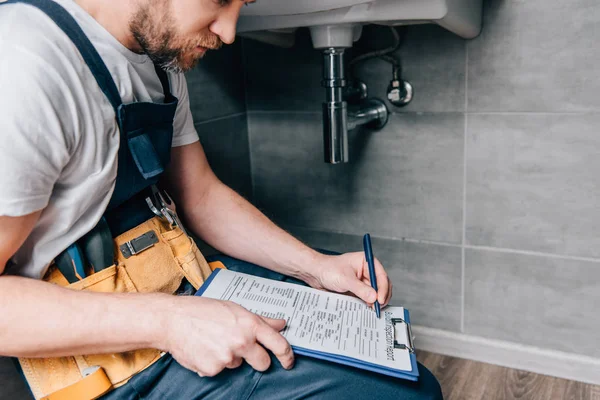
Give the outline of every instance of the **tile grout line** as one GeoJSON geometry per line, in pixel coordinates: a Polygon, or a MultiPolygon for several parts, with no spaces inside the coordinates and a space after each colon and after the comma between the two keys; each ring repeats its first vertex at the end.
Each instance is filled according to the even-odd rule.
{"type": "Polygon", "coordinates": [[[251,142],[252,138],[250,126],[250,118],[248,110],[249,106],[248,97],[248,90],[247,86],[248,76],[248,72],[245,67],[246,61],[246,57],[245,40],[242,40],[240,45],[241,61],[243,72],[244,99],[245,111],[246,130],[248,142],[248,156],[250,172],[250,199],[253,204],[255,203],[255,186],[253,168],[254,163],[253,162],[252,147],[251,142]]]}
{"type": "MultiPolygon", "coordinates": [[[[420,239],[415,239],[403,237],[385,236],[380,236],[375,234],[371,234],[372,238],[387,240],[409,242],[407,243],[427,244],[438,245],[438,246],[459,248],[462,246],[458,243],[451,243],[434,241],[430,240],[420,239]]],[[[343,231],[335,230],[324,228],[317,228],[293,224],[277,224],[284,229],[300,229],[309,231],[322,233],[329,234],[334,234],[341,235],[363,237],[355,233],[351,233],[343,231]]]]}
{"type": "Polygon", "coordinates": [[[238,117],[247,114],[246,112],[240,112],[238,113],[231,114],[224,116],[222,116],[196,122],[194,122],[194,125],[197,126],[223,120],[230,118],[238,117]]]}
{"type": "Polygon", "coordinates": [[[600,262],[600,258],[578,256],[574,256],[555,254],[524,250],[513,249],[507,248],[501,248],[486,246],[469,245],[465,245],[465,248],[474,250],[487,251],[502,253],[512,254],[516,254],[557,259],[567,260],[573,261],[592,262],[596,263],[600,262]]]}
{"type": "MultiPolygon", "coordinates": [[[[392,115],[398,116],[405,115],[430,115],[434,114],[439,115],[449,115],[456,114],[477,115],[484,116],[488,115],[507,116],[529,115],[534,116],[580,116],[599,115],[600,111],[572,112],[556,112],[534,111],[518,111],[514,112],[504,111],[485,111],[487,112],[473,111],[423,111],[414,110],[401,112],[393,111],[389,113],[392,115]]],[[[321,115],[321,111],[301,110],[297,109],[281,110],[246,110],[250,114],[316,114],[321,115]]]]}
{"type": "Polygon", "coordinates": [[[570,112],[562,111],[564,112],[541,111],[475,111],[467,112],[468,115],[503,115],[507,116],[522,115],[527,115],[550,116],[556,115],[563,116],[577,116],[596,115],[600,114],[600,110],[596,111],[590,111],[570,112]]]}
{"type": "MultiPolygon", "coordinates": [[[[470,250],[489,251],[498,253],[515,254],[566,260],[569,261],[576,261],[600,263],[600,258],[564,255],[524,250],[486,246],[476,245],[462,245],[458,243],[439,242],[439,241],[389,236],[380,236],[371,234],[371,238],[393,241],[399,241],[418,244],[427,244],[445,247],[450,247],[459,249],[463,247],[470,250]]],[[[295,229],[300,229],[312,232],[337,235],[341,235],[361,237],[355,233],[350,233],[342,231],[330,230],[323,228],[317,228],[291,224],[284,224],[278,223],[278,226],[287,231],[295,229]]]]}
{"type": "Polygon", "coordinates": [[[254,166],[252,150],[252,145],[251,122],[250,117],[247,112],[245,116],[246,121],[246,125],[248,141],[248,155],[249,159],[250,177],[251,202],[254,205],[256,201],[255,196],[255,183],[254,170],[253,166],[254,166]]]}
{"type": "Polygon", "coordinates": [[[318,115],[322,115],[322,111],[299,110],[293,109],[289,109],[291,110],[247,110],[248,114],[307,114],[311,115],[314,114],[318,115]]]}
{"type": "Polygon", "coordinates": [[[465,83],[464,120],[463,145],[463,199],[462,232],[461,255],[461,307],[460,330],[463,334],[465,330],[465,264],[466,252],[465,248],[466,244],[466,227],[467,201],[466,197],[467,189],[467,151],[468,129],[468,64],[468,43],[465,42],[465,83]]]}
{"type": "Polygon", "coordinates": [[[246,68],[245,69],[246,59],[245,40],[241,40],[240,47],[241,62],[242,66],[243,74],[244,97],[245,112],[248,114],[249,107],[248,96],[247,84],[248,78],[248,72],[246,68]]]}

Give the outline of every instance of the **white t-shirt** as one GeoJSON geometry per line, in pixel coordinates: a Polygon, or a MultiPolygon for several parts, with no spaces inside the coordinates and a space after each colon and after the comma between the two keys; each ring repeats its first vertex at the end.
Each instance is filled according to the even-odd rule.
{"type": "MultiPolygon", "coordinates": [[[[14,264],[8,273],[41,279],[49,264],[58,253],[93,228],[102,215],[112,195],[117,171],[117,156],[120,138],[114,111],[73,43],[53,21],[37,8],[22,4],[0,5],[0,216],[22,216],[43,208],[41,216],[30,235],[12,259],[14,264]]],[[[142,101],[163,102],[164,94],[152,62],[147,56],[131,52],[72,0],[56,0],[71,13],[97,50],[114,79],[123,103],[142,101]]],[[[186,82],[183,74],[169,74],[172,92],[179,100],[174,126],[173,146],[187,145],[198,140],[191,116],[186,82]]]]}

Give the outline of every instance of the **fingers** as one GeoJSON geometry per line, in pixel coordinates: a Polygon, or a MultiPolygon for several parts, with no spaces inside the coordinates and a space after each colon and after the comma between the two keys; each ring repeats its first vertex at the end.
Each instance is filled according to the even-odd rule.
{"type": "Polygon", "coordinates": [[[187,368],[197,373],[201,377],[211,377],[216,375],[223,370],[223,364],[218,361],[215,357],[209,355],[203,359],[201,365],[195,368],[190,368],[192,367],[187,366],[187,368]]]}
{"type": "Polygon", "coordinates": [[[258,371],[265,371],[270,367],[271,360],[268,354],[264,348],[257,343],[250,346],[243,356],[247,363],[254,369],[258,371]]]}
{"type": "Polygon", "coordinates": [[[278,332],[282,330],[285,326],[287,322],[283,319],[274,319],[260,316],[260,318],[276,331],[278,332]]]}
{"type": "Polygon", "coordinates": [[[377,294],[374,289],[370,285],[370,281],[363,281],[354,277],[350,278],[347,284],[349,291],[365,302],[369,304],[373,304],[377,299],[377,294]]]}
{"type": "Polygon", "coordinates": [[[266,348],[272,351],[280,362],[283,368],[288,369],[292,368],[294,364],[294,355],[290,345],[288,342],[279,332],[285,325],[285,320],[275,320],[262,317],[264,324],[260,324],[256,332],[257,340],[266,348]]]}
{"type": "Polygon", "coordinates": [[[376,258],[374,259],[376,279],[378,288],[378,294],[377,299],[381,305],[387,304],[389,300],[389,295],[388,297],[390,282],[387,275],[380,261],[376,258]]]}
{"type": "Polygon", "coordinates": [[[239,358],[236,358],[226,365],[226,368],[230,369],[234,369],[239,367],[243,363],[243,359],[241,357],[237,357],[239,358]]]}
{"type": "Polygon", "coordinates": [[[383,306],[387,305],[390,301],[392,296],[393,290],[393,285],[391,281],[387,277],[388,285],[388,291],[386,295],[385,302],[381,304],[383,306]]]}
{"type": "MultiPolygon", "coordinates": [[[[392,284],[380,261],[376,258],[374,258],[374,262],[376,278],[378,290],[376,299],[382,307],[388,304],[391,298],[392,292],[392,284]]],[[[363,259],[363,278],[362,280],[364,284],[369,286],[371,285],[371,281],[367,263],[365,259],[363,259]]],[[[372,298],[372,301],[359,296],[370,305],[374,304],[375,298],[372,298]]]]}

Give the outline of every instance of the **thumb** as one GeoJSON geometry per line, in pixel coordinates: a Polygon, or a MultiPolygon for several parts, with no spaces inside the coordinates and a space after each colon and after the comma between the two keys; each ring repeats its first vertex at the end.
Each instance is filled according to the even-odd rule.
{"type": "Polygon", "coordinates": [[[272,328],[278,332],[282,330],[285,326],[286,324],[286,320],[284,319],[274,319],[266,317],[259,317],[272,328]]]}
{"type": "Polygon", "coordinates": [[[351,279],[348,286],[350,291],[355,294],[359,298],[367,303],[372,304],[377,300],[377,294],[375,290],[371,286],[356,278],[351,279]]]}

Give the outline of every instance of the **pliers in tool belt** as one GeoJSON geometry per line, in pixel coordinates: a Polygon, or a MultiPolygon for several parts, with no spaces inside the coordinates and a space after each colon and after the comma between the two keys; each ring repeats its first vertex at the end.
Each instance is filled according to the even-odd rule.
{"type": "Polygon", "coordinates": [[[185,233],[187,233],[177,214],[175,203],[167,192],[159,190],[154,184],[150,187],[152,192],[151,196],[146,198],[146,202],[153,213],[158,216],[167,220],[172,228],[178,227],[185,233]]]}

